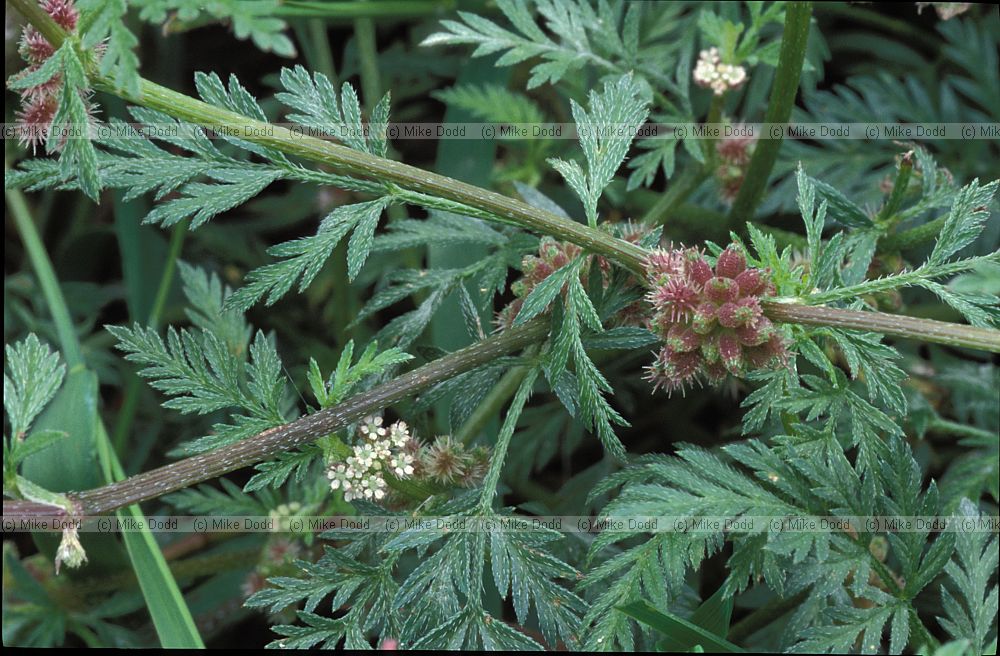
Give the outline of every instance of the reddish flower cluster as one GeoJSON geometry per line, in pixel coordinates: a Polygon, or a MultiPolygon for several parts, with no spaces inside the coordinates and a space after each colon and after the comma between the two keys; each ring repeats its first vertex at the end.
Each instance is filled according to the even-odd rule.
{"type": "Polygon", "coordinates": [[[756,138],[747,136],[734,136],[719,140],[716,144],[716,151],[718,158],[718,164],[715,175],[719,183],[722,197],[728,203],[732,203],[735,199],[742,184],[748,166],[756,145],[756,138]]]}
{"type": "MultiPolygon", "coordinates": [[[[516,298],[498,313],[496,323],[499,328],[503,329],[511,326],[522,306],[525,299],[535,287],[553,273],[570,262],[581,254],[583,248],[568,242],[561,242],[547,236],[540,240],[538,254],[525,256],[521,263],[523,276],[510,286],[516,298]]],[[[605,288],[609,283],[612,266],[608,258],[589,254],[581,270],[581,280],[585,282],[592,266],[596,264],[604,279],[605,288]]],[[[621,310],[617,317],[618,325],[641,325],[643,312],[642,303],[635,303],[621,310]]],[[[631,243],[637,243],[645,233],[627,225],[615,231],[615,236],[631,243]]]]}
{"type": "MultiPolygon", "coordinates": [[[[58,73],[44,83],[20,91],[21,110],[16,114],[19,138],[22,145],[29,146],[34,149],[45,141],[49,132],[59,104],[59,94],[62,87],[62,76],[58,73]]],[[[18,77],[29,74],[42,66],[54,53],[55,49],[35,27],[29,25],[24,27],[19,45],[19,53],[28,66],[18,77]]],[[[62,28],[71,32],[75,30],[79,19],[79,13],[71,0],[41,0],[40,5],[54,20],[62,28]]],[[[87,102],[88,113],[92,111],[92,106],[87,102]]]]}
{"type": "Polygon", "coordinates": [[[648,370],[647,379],[654,383],[654,391],[661,387],[670,393],[702,379],[718,383],[728,374],[741,377],[747,369],[785,363],[787,352],[782,335],[763,314],[760,299],[775,292],[767,271],[748,267],[745,258],[735,245],[720,253],[714,270],[698,250],[692,248],[657,251],[648,258],[647,269],[652,290],[646,296],[653,310],[648,326],[665,344],[648,370]]]}

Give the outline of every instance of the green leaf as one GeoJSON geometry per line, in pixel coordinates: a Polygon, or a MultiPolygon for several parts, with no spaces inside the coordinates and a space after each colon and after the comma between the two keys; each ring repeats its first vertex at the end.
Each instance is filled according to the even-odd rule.
{"type": "Polygon", "coordinates": [[[634,602],[617,609],[652,628],[664,636],[669,649],[687,651],[694,650],[698,647],[710,652],[741,653],[746,651],[718,636],[711,631],[668,613],[661,612],[646,602],[634,602]]]}
{"type": "Polygon", "coordinates": [[[818,197],[826,201],[830,217],[846,226],[858,228],[863,227],[871,227],[873,223],[871,219],[863,209],[851,201],[842,193],[828,184],[809,177],[818,197]]]}
{"type": "Polygon", "coordinates": [[[525,299],[523,304],[517,315],[514,324],[519,325],[523,324],[545,311],[571,278],[578,275],[583,262],[583,258],[578,258],[561,267],[547,277],[534,287],[525,299]]]}
{"type": "Polygon", "coordinates": [[[929,265],[943,264],[953,255],[976,239],[982,231],[990,214],[988,207],[996,193],[1000,181],[994,181],[981,187],[977,179],[959,190],[954,199],[950,212],[939,234],[933,250],[927,261],[929,265]]]}
{"type": "Polygon", "coordinates": [[[227,299],[226,308],[244,311],[266,295],[266,305],[271,305],[284,296],[301,276],[299,291],[303,291],[313,281],[336,246],[349,231],[356,230],[349,243],[348,256],[349,272],[353,271],[352,278],[357,274],[372,249],[373,241],[372,237],[380,215],[391,200],[388,196],[375,200],[337,207],[322,221],[316,235],[283,243],[269,249],[267,253],[287,259],[255,269],[247,275],[246,284],[227,299]]]}
{"type": "Polygon", "coordinates": [[[591,91],[589,95],[589,112],[571,100],[571,107],[587,166],[586,178],[579,164],[553,159],[549,162],[561,173],[583,202],[589,224],[595,227],[597,223],[597,204],[604,189],[611,181],[624,160],[636,132],[648,116],[648,104],[644,96],[644,90],[631,75],[625,75],[605,83],[601,93],[591,91]]]}
{"type": "Polygon", "coordinates": [[[28,431],[32,422],[53,397],[62,383],[65,375],[65,365],[60,363],[58,354],[51,351],[47,345],[43,345],[35,334],[31,333],[25,339],[5,347],[4,405],[12,430],[12,436],[21,439],[28,431]],[[7,371],[11,372],[8,378],[7,371]]]}

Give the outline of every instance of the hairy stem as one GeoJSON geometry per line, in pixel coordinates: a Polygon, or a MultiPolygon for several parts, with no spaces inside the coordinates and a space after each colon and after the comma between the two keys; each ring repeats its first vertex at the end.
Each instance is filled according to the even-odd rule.
{"type": "Polygon", "coordinates": [[[898,289],[902,287],[918,285],[922,282],[935,278],[941,278],[973,269],[981,263],[988,261],[996,262],[1000,258],[1000,254],[996,253],[986,256],[965,259],[940,265],[922,267],[877,279],[864,281],[855,285],[814,293],[795,300],[810,305],[819,305],[837,301],[852,300],[860,296],[898,289]]]}
{"type": "Polygon", "coordinates": [[[779,322],[834,327],[882,333],[882,334],[959,347],[963,347],[1000,353],[1000,331],[927,319],[923,319],[880,312],[863,312],[825,307],[808,306],[794,303],[765,302],[764,313],[771,319],[779,322]]]}
{"type": "MultiPolygon", "coordinates": [[[[780,54],[768,107],[765,116],[765,124],[785,124],[789,120],[797,93],[807,45],[812,7],[811,2],[790,2],[787,6],[780,54]]],[[[764,193],[768,179],[776,161],[782,139],[762,139],[756,146],[743,182],[729,214],[729,224],[734,225],[739,221],[750,220],[764,193]]]]}
{"type": "MultiPolygon", "coordinates": [[[[82,515],[100,514],[137,502],[154,498],[253,464],[341,429],[392,404],[466,371],[476,368],[500,356],[520,349],[544,338],[549,330],[547,318],[540,318],[450,354],[336,405],[238,442],[164,466],[100,488],[68,495],[77,503],[82,515]]],[[[53,512],[51,507],[28,501],[16,500],[3,502],[4,517],[47,516],[53,512]]]]}
{"type": "MultiPolygon", "coordinates": [[[[112,80],[100,75],[91,67],[87,75],[95,88],[118,96],[129,102],[160,111],[188,122],[208,128],[246,128],[241,138],[295,156],[330,166],[335,172],[385,182],[392,182],[403,188],[467,204],[525,228],[575,243],[595,253],[607,256],[636,273],[642,273],[645,251],[640,247],[574,221],[534,207],[521,201],[438,174],[348,148],[319,138],[297,135],[286,128],[254,120],[231,111],[210,105],[141,78],[138,95],[116,88],[112,80]]],[[[66,37],[65,32],[31,0],[7,0],[19,11],[57,48],[66,37]]]]}
{"type": "MultiPolygon", "coordinates": [[[[209,128],[243,126],[253,129],[244,139],[299,157],[328,165],[336,171],[393,184],[403,190],[438,199],[438,203],[449,201],[475,209],[477,216],[496,219],[571,242],[591,252],[606,256],[644,279],[644,266],[647,250],[598,230],[491,191],[428,171],[358,151],[320,139],[293,134],[289,129],[260,122],[197,100],[142,79],[139,94],[133,95],[115,88],[112,82],[91,70],[89,74],[94,86],[119,96],[130,102],[158,110],[180,119],[209,128]]],[[[785,35],[767,121],[786,122],[795,96],[808,33],[811,10],[810,3],[792,2],[787,10],[785,35]]],[[[755,151],[741,194],[756,185],[756,196],[762,194],[780,142],[764,141],[755,151]],[[756,160],[773,143],[769,162],[756,160]],[[750,182],[755,169],[762,175],[759,184],[750,182]]],[[[67,37],[64,31],[32,0],[8,0],[56,47],[67,37]]],[[[941,324],[934,330],[902,335],[909,337],[920,335],[928,341],[982,348],[962,337],[965,326],[941,324]]],[[[892,334],[899,317],[857,311],[853,319],[841,309],[840,321],[856,321],[870,330],[892,334]],[[882,326],[878,324],[879,317],[892,317],[892,321],[882,326]]],[[[793,313],[784,312],[771,317],[779,321],[794,322],[793,313]]],[[[730,216],[744,216],[750,212],[738,210],[739,196],[730,216]]],[[[813,294],[808,302],[817,303],[832,301],[813,294]]],[[[985,341],[992,351],[995,337],[985,341]]]]}

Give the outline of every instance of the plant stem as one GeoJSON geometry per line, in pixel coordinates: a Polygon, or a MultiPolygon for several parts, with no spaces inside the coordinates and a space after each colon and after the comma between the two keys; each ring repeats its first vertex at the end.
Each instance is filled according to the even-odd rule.
{"type": "Polygon", "coordinates": [[[389,2],[337,1],[285,0],[275,8],[273,15],[284,17],[311,17],[332,19],[385,18],[393,19],[428,16],[438,14],[444,14],[454,9],[456,5],[455,0],[398,0],[389,2]]]}
{"type": "MultiPolygon", "coordinates": [[[[768,107],[765,116],[765,124],[785,124],[789,121],[797,92],[802,68],[804,62],[810,26],[812,2],[788,2],[780,54],[768,107]]],[[[770,174],[776,161],[782,140],[770,138],[760,140],[755,149],[745,177],[729,214],[729,223],[733,225],[740,221],[751,219],[763,195],[770,174]]]]}
{"type": "Polygon", "coordinates": [[[648,211],[643,216],[642,223],[648,225],[658,225],[665,224],[674,214],[675,209],[708,178],[709,172],[707,166],[697,165],[692,165],[679,176],[675,180],[648,211]]]}
{"type": "Polygon", "coordinates": [[[943,419],[935,419],[930,421],[927,427],[927,431],[950,435],[961,438],[973,440],[978,443],[996,442],[1000,441],[1000,437],[994,432],[982,429],[977,427],[943,419]]]}
{"type": "MultiPolygon", "coordinates": [[[[26,251],[51,314],[60,344],[60,348],[69,370],[84,366],[79,341],[55,273],[35,225],[23,194],[18,189],[5,189],[5,198],[26,251]]],[[[5,158],[5,173],[8,169],[8,164],[5,158]]]]}
{"type": "Polygon", "coordinates": [[[888,235],[881,240],[879,245],[887,252],[904,251],[914,247],[931,241],[937,237],[949,217],[946,215],[898,233],[888,235]]]}
{"type": "MultiPolygon", "coordinates": [[[[162,647],[204,648],[187,606],[149,529],[145,528],[136,533],[129,533],[123,536],[128,555],[162,647]]],[[[6,195],[26,249],[42,286],[47,305],[54,318],[60,337],[62,353],[70,372],[78,369],[87,370],[82,357],[79,341],[71,322],[68,309],[53,268],[22,197],[17,190],[6,190],[6,195]]],[[[96,443],[97,459],[106,482],[125,477],[102,420],[96,417],[96,443]]],[[[130,515],[134,519],[143,517],[140,506],[124,503],[117,506],[119,519],[130,515]]],[[[104,487],[114,487],[115,482],[104,487]]]]}
{"type": "MultiPolygon", "coordinates": [[[[113,81],[100,75],[91,67],[87,75],[95,88],[116,95],[128,101],[210,129],[244,127],[244,140],[333,167],[336,172],[396,184],[403,188],[467,204],[528,229],[575,243],[595,253],[609,257],[636,273],[642,274],[645,251],[640,247],[574,221],[534,207],[524,202],[438,174],[355,150],[317,138],[294,134],[289,129],[258,121],[189,97],[141,78],[138,95],[116,88],[113,81]]],[[[31,0],[7,0],[41,32],[52,45],[58,48],[66,37],[65,32],[31,0]]]]}
{"type": "Polygon", "coordinates": [[[359,18],[354,21],[355,40],[360,66],[360,77],[365,109],[370,112],[382,96],[374,23],[371,18],[359,18]]]}
{"type": "Polygon", "coordinates": [[[902,287],[918,285],[922,282],[934,278],[940,278],[972,269],[982,262],[1000,260],[1000,254],[994,253],[990,255],[965,259],[939,265],[925,266],[872,280],[868,280],[854,285],[811,294],[795,299],[796,302],[812,305],[818,305],[839,301],[852,300],[864,295],[894,290],[902,287]]]}
{"type": "MultiPolygon", "coordinates": [[[[137,502],[150,499],[196,484],[249,465],[304,444],[340,429],[411,395],[543,339],[548,333],[548,319],[540,318],[450,354],[336,405],[238,442],[164,466],[100,488],[69,495],[79,506],[81,515],[101,514],[137,502]]],[[[53,512],[51,507],[24,500],[4,501],[3,512],[5,517],[50,516],[53,512]]]]}
{"type": "Polygon", "coordinates": [[[862,312],[826,307],[810,306],[792,303],[766,302],[763,305],[766,316],[778,322],[834,327],[882,333],[888,335],[959,347],[971,348],[1000,354],[1000,330],[990,329],[879,312],[862,312]]]}

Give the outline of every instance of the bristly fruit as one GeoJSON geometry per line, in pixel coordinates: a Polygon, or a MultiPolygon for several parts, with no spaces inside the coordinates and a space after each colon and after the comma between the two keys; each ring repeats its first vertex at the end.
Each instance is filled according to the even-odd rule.
{"type": "Polygon", "coordinates": [[[647,379],[654,383],[654,390],[662,388],[669,393],[699,381],[719,382],[728,374],[740,377],[750,369],[783,365],[787,359],[787,349],[782,335],[763,314],[760,299],[775,293],[767,271],[748,267],[746,259],[736,245],[732,245],[720,254],[713,269],[701,252],[694,248],[661,250],[652,253],[647,260],[647,273],[650,286],[646,299],[652,307],[648,325],[665,344],[648,370],[647,379]]]}
{"type": "MultiPolygon", "coordinates": [[[[495,321],[498,328],[503,329],[510,327],[517,316],[525,299],[536,286],[562,267],[581,256],[583,249],[573,243],[556,241],[553,237],[545,236],[540,240],[538,253],[525,256],[522,261],[522,277],[510,286],[516,298],[497,314],[495,321]]],[[[600,255],[586,254],[584,264],[581,268],[581,281],[585,282],[591,271],[592,265],[596,265],[605,288],[609,285],[612,265],[608,259],[600,255]]],[[[621,225],[605,224],[600,227],[618,238],[633,243],[638,243],[647,232],[626,223],[621,225]]],[[[616,324],[621,325],[641,325],[644,312],[641,301],[625,306],[616,316],[616,324]]],[[[639,280],[629,279],[628,284],[638,286],[639,280]]]]}

